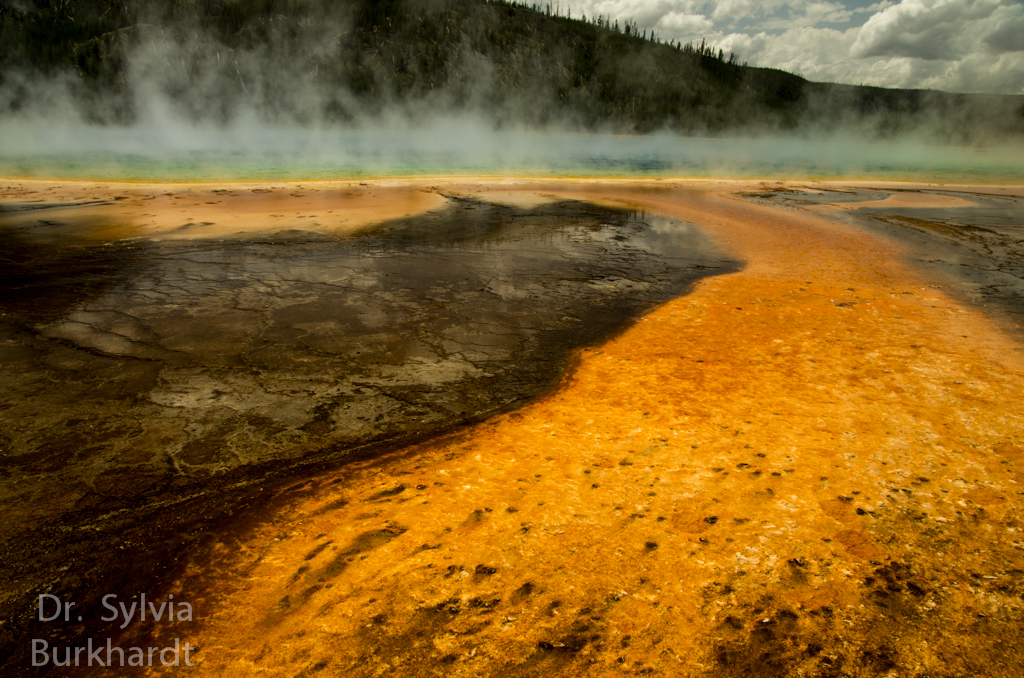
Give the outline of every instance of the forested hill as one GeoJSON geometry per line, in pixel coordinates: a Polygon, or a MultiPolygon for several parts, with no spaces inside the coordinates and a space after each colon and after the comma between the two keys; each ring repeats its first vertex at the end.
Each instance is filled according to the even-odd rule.
{"type": "Polygon", "coordinates": [[[58,91],[88,120],[104,123],[131,123],[152,100],[164,101],[172,114],[193,121],[227,121],[244,114],[287,124],[348,125],[389,116],[413,118],[451,112],[479,112],[498,124],[550,125],[622,132],[646,132],[665,129],[704,134],[853,130],[883,136],[917,133],[940,141],[967,142],[1024,137],[1024,97],[960,94],[814,83],[780,70],[749,67],[710,46],[675,44],[602,18],[554,16],[541,7],[472,0],[2,0],[0,14],[0,115],[14,115],[58,102],[58,91]]]}

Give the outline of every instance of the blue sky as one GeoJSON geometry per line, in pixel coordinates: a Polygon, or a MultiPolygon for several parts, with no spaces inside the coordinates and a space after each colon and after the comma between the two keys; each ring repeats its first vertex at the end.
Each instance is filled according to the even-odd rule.
{"type": "Polygon", "coordinates": [[[815,80],[894,87],[927,88],[961,92],[1024,93],[1024,0],[884,0],[880,2],[803,0],[794,2],[742,0],[560,0],[561,14],[568,8],[575,17],[601,15],[622,21],[632,19],[641,29],[654,30],[663,38],[699,41],[703,38],[753,65],[781,68],[815,80]]]}

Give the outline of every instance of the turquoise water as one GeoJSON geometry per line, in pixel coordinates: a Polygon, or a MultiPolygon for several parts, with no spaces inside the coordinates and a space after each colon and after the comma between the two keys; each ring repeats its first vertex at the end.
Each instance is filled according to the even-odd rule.
{"type": "Polygon", "coordinates": [[[790,138],[728,139],[688,138],[665,134],[644,136],[493,130],[468,122],[452,121],[427,127],[348,131],[237,125],[229,129],[178,127],[125,128],[74,126],[43,128],[37,125],[0,123],[0,175],[48,178],[145,181],[237,181],[335,179],[396,176],[526,174],[572,176],[675,176],[763,178],[879,178],[936,181],[1024,182],[1024,149],[945,147],[907,141],[866,141],[848,137],[817,140],[790,138]]]}

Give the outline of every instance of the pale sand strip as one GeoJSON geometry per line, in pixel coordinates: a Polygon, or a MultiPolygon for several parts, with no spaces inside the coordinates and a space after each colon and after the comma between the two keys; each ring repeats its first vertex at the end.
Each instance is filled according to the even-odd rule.
{"type": "Polygon", "coordinates": [[[843,203],[818,207],[816,211],[842,211],[869,208],[896,209],[903,208],[951,208],[976,206],[976,203],[954,196],[913,193],[898,193],[881,200],[869,201],[854,203],[843,203]]]}
{"type": "Polygon", "coordinates": [[[43,219],[58,222],[66,221],[77,237],[101,240],[128,238],[167,239],[238,238],[269,235],[284,231],[329,234],[351,233],[372,224],[443,208],[447,200],[436,192],[420,186],[386,185],[381,182],[303,182],[260,184],[118,184],[79,182],[52,183],[35,180],[0,179],[0,203],[26,206],[35,201],[45,203],[68,203],[69,207],[56,207],[3,214],[5,222],[15,227],[43,219]],[[99,201],[105,204],[83,206],[77,203],[99,201]]]}

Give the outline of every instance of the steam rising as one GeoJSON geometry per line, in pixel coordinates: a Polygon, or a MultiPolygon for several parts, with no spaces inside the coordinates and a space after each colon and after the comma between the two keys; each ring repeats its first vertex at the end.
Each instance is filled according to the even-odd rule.
{"type": "Polygon", "coordinates": [[[963,179],[1017,181],[1024,179],[1019,149],[993,150],[928,145],[917,142],[869,142],[848,136],[820,140],[780,137],[748,139],[688,138],[666,133],[639,136],[519,129],[495,129],[486,119],[438,118],[419,126],[396,123],[350,130],[311,129],[294,126],[274,126],[256,121],[237,121],[228,126],[196,125],[174,120],[162,125],[139,124],[128,127],[91,126],[76,122],[49,126],[9,121],[0,125],[0,171],[9,175],[112,180],[209,180],[328,179],[349,176],[392,176],[452,174],[512,174],[784,177],[820,178],[854,176],[948,180],[963,179]]]}
{"type": "MultiPolygon", "coordinates": [[[[369,50],[378,40],[394,63],[423,49],[396,47],[378,33],[391,16],[371,14],[380,3],[340,4],[348,11],[330,11],[313,3],[317,11],[295,18],[276,15],[243,24],[228,42],[210,21],[228,22],[223,11],[212,20],[194,15],[152,16],[74,48],[95,72],[89,79],[59,68],[43,73],[27,68],[12,68],[0,75],[0,173],[32,176],[159,180],[300,179],[376,175],[531,173],[619,175],[776,176],[828,177],[853,175],[1018,180],[1024,177],[1019,140],[1008,144],[998,125],[1015,118],[1010,97],[970,102],[952,112],[946,99],[933,106],[928,101],[912,116],[891,112],[875,117],[857,109],[852,88],[809,91],[796,126],[785,109],[752,109],[755,100],[732,95],[694,117],[686,130],[662,128],[643,136],[593,107],[594,93],[580,88],[566,95],[556,76],[566,54],[532,55],[534,61],[517,65],[518,51],[502,62],[489,58],[465,36],[448,45],[442,70],[420,60],[390,65],[369,50]],[[971,146],[935,145],[950,139],[971,140],[971,146]],[[535,72],[548,66],[554,75],[535,72]]],[[[454,3],[464,11],[484,12],[485,3],[454,3]]],[[[643,76],[631,62],[615,73],[643,76]]],[[[643,65],[654,73],[670,62],[643,65]]],[[[446,25],[442,29],[465,31],[463,24],[446,25]]]]}

